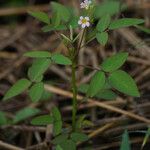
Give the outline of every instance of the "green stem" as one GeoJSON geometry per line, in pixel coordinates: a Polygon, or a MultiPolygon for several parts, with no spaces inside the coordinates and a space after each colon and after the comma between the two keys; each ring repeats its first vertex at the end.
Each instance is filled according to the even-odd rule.
{"type": "Polygon", "coordinates": [[[76,125],[76,121],[77,107],[77,93],[76,78],[76,63],[73,59],[72,64],[72,82],[71,80],[72,86],[73,98],[73,102],[72,107],[73,105],[72,112],[72,127],[73,131],[75,131],[76,125]]]}

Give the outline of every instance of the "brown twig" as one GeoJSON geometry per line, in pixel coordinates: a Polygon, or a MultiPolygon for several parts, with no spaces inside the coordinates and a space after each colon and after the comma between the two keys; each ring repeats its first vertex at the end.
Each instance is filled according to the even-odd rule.
{"type": "MultiPolygon", "coordinates": [[[[116,107],[110,105],[103,102],[99,102],[93,99],[88,99],[87,102],[88,102],[95,105],[95,106],[99,106],[98,107],[106,109],[110,111],[116,112],[118,113],[126,116],[136,120],[140,120],[139,121],[147,123],[148,125],[150,124],[150,120],[146,118],[135,114],[131,112],[120,109],[116,107]]],[[[60,95],[72,98],[72,93],[61,89],[53,86],[47,85],[45,85],[45,88],[46,90],[54,93],[60,95]]],[[[82,100],[84,97],[80,95],[77,95],[77,99],[80,100],[82,100]]]]}
{"type": "Polygon", "coordinates": [[[9,150],[25,150],[23,148],[17,147],[13,145],[6,143],[0,140],[0,148],[3,148],[9,150]]]}
{"type": "Polygon", "coordinates": [[[32,6],[18,7],[14,8],[16,7],[10,8],[1,8],[0,11],[0,16],[14,15],[23,14],[27,13],[29,10],[36,11],[37,10],[46,11],[50,9],[49,6],[49,4],[46,4],[42,5],[36,5],[32,6]]]}

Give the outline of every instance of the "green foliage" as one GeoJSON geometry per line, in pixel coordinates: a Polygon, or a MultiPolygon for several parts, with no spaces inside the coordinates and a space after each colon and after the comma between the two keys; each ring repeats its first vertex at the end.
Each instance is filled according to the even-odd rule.
{"type": "Polygon", "coordinates": [[[71,60],[67,57],[61,54],[55,53],[54,55],[53,53],[51,58],[56,64],[65,65],[71,65],[72,64],[71,60]]]}
{"type": "Polygon", "coordinates": [[[56,147],[56,150],[63,150],[58,144],[56,147]]]}
{"type": "Polygon", "coordinates": [[[127,130],[126,130],[123,135],[122,140],[122,141],[121,145],[120,150],[131,150],[130,145],[129,138],[127,130]]]}
{"type": "Polygon", "coordinates": [[[109,80],[109,81],[112,86],[113,87],[119,91],[125,94],[132,96],[139,97],[140,95],[137,87],[135,82],[130,75],[125,72],[121,70],[116,70],[118,71],[114,71],[111,75],[110,73],[109,80]]]}
{"type": "Polygon", "coordinates": [[[53,132],[55,136],[59,135],[61,133],[62,129],[62,122],[61,115],[57,107],[54,107],[52,110],[52,115],[54,120],[53,123],[53,132]]]}
{"type": "Polygon", "coordinates": [[[68,28],[64,25],[59,25],[55,27],[56,26],[51,25],[47,25],[43,27],[42,30],[44,32],[48,32],[56,30],[57,31],[62,30],[66,30],[68,28]]]}
{"type": "Polygon", "coordinates": [[[115,94],[112,90],[104,89],[106,90],[102,90],[96,95],[96,99],[97,98],[108,100],[115,100],[117,98],[117,94],[115,94]]]}
{"type": "Polygon", "coordinates": [[[44,58],[42,57],[46,58],[50,58],[51,57],[51,53],[47,51],[29,51],[31,52],[27,52],[23,55],[25,56],[35,58],[44,58]]]}
{"type": "Polygon", "coordinates": [[[61,20],[65,22],[69,21],[69,20],[71,16],[70,17],[70,12],[68,8],[63,5],[56,2],[52,2],[51,4],[53,12],[53,15],[55,15],[54,18],[55,19],[54,23],[56,26],[59,25],[59,24],[61,20]]]}
{"type": "Polygon", "coordinates": [[[29,79],[33,82],[38,82],[42,80],[38,80],[40,79],[38,78],[43,79],[41,78],[43,74],[48,68],[51,63],[51,60],[46,58],[39,58],[41,59],[36,59],[33,63],[31,67],[30,67],[28,71],[28,75],[29,79]]]}
{"type": "Polygon", "coordinates": [[[104,61],[101,65],[101,68],[106,72],[112,72],[120,68],[125,62],[128,56],[128,53],[124,52],[119,52],[121,53],[118,53],[110,57],[105,60],[104,61]]]}
{"type": "Polygon", "coordinates": [[[105,82],[105,76],[104,72],[100,71],[97,71],[93,77],[92,78],[88,89],[87,94],[88,97],[92,97],[96,95],[104,86],[105,82]]]}
{"type": "Polygon", "coordinates": [[[68,139],[69,135],[67,134],[63,134],[56,136],[52,141],[52,143],[56,145],[56,144],[60,144],[64,142],[68,139]]]}
{"type": "Polygon", "coordinates": [[[23,92],[31,85],[31,82],[29,80],[25,79],[21,79],[17,81],[6,93],[3,99],[3,100],[7,100],[22,93],[23,92]]]}
{"type": "Polygon", "coordinates": [[[89,139],[87,135],[83,133],[82,133],[75,132],[71,134],[71,138],[74,142],[78,143],[76,142],[83,142],[88,140],[89,139]]]}
{"type": "Polygon", "coordinates": [[[111,30],[120,28],[132,26],[144,23],[144,20],[143,19],[129,18],[121,18],[123,19],[119,19],[114,21],[110,24],[109,29],[111,29],[111,30]]]}
{"type": "Polygon", "coordinates": [[[39,83],[35,83],[30,89],[29,91],[29,95],[33,103],[34,102],[38,102],[41,98],[44,91],[44,83],[40,82],[39,83]]]}
{"type": "Polygon", "coordinates": [[[105,31],[108,27],[110,23],[111,19],[109,14],[107,14],[103,16],[102,17],[99,21],[96,28],[97,28],[97,30],[101,32],[105,31]]]}
{"type": "Polygon", "coordinates": [[[106,1],[101,4],[97,6],[96,7],[94,12],[94,16],[97,18],[99,18],[105,15],[106,14],[108,14],[112,16],[113,15],[119,12],[120,8],[120,2],[112,0],[107,0],[109,1],[106,1]]]}
{"type": "Polygon", "coordinates": [[[67,140],[66,141],[61,143],[60,146],[61,146],[63,150],[76,150],[76,143],[73,141],[69,139],[67,140]]]}
{"type": "Polygon", "coordinates": [[[49,24],[50,22],[49,16],[45,13],[40,11],[36,11],[36,12],[29,11],[28,13],[35,18],[40,21],[44,23],[49,24]]]}
{"type": "Polygon", "coordinates": [[[0,111],[0,126],[5,125],[7,125],[7,120],[6,116],[4,112],[0,111]]]}
{"type": "Polygon", "coordinates": [[[102,33],[97,33],[96,36],[97,41],[102,45],[105,46],[108,40],[108,33],[106,32],[100,32],[102,33]]]}
{"type": "Polygon", "coordinates": [[[70,21],[69,23],[69,27],[70,26],[74,29],[78,27],[78,23],[79,17],[75,16],[73,16],[70,21]]]}
{"type": "Polygon", "coordinates": [[[28,108],[25,108],[17,112],[14,119],[13,120],[14,125],[15,124],[28,118],[36,115],[41,111],[39,109],[27,107],[28,108]]]}
{"type": "MultiPolygon", "coordinates": [[[[109,85],[106,85],[106,82],[102,90],[99,91],[95,96],[95,97],[99,99],[110,100],[115,100],[117,98],[117,94],[116,94],[111,90],[107,88],[111,88],[107,86],[109,85]]],[[[89,86],[88,84],[81,84],[78,89],[78,91],[85,94],[86,93],[87,93],[89,86]]]]}
{"type": "Polygon", "coordinates": [[[147,131],[142,144],[141,149],[142,150],[148,141],[150,136],[150,126],[147,131]]]}
{"type": "Polygon", "coordinates": [[[41,115],[43,116],[34,117],[36,118],[32,119],[31,124],[34,125],[39,125],[42,126],[40,125],[44,126],[50,124],[54,123],[53,122],[53,117],[49,115],[41,115]]]}
{"type": "MultiPolygon", "coordinates": [[[[47,51],[34,51],[26,52],[24,56],[36,58],[32,65],[28,71],[28,77],[30,81],[26,79],[22,79],[15,83],[8,91],[4,97],[4,101],[19,94],[29,88],[29,95],[32,101],[33,102],[37,102],[44,97],[49,98],[49,93],[44,92],[44,83],[42,82],[44,74],[49,67],[51,63],[55,63],[59,65],[72,65],[72,81],[73,101],[72,130],[69,128],[62,130],[62,119],[61,114],[57,107],[52,108],[51,114],[38,116],[32,119],[31,124],[34,125],[47,126],[45,125],[53,124],[53,132],[54,138],[52,142],[57,150],[76,150],[76,143],[83,142],[88,140],[88,136],[86,134],[82,133],[83,127],[94,125],[88,120],[86,120],[85,115],[78,118],[76,114],[77,110],[76,104],[77,99],[77,95],[76,90],[86,94],[86,98],[90,97],[94,97],[100,99],[114,100],[118,96],[114,92],[114,90],[118,90],[118,91],[131,96],[139,97],[140,95],[137,87],[135,82],[132,77],[122,70],[118,70],[125,62],[128,56],[128,53],[124,52],[119,53],[112,56],[103,61],[101,65],[101,71],[97,71],[91,80],[89,86],[88,84],[82,85],[78,90],[75,85],[76,85],[74,77],[76,73],[74,67],[78,66],[77,65],[78,51],[82,48],[83,40],[85,40],[85,45],[91,41],[96,38],[101,45],[105,46],[109,39],[108,34],[109,30],[117,29],[124,27],[134,26],[145,32],[150,33],[148,29],[137,25],[145,22],[141,19],[129,18],[124,18],[116,20],[111,22],[111,17],[115,14],[121,11],[123,8],[120,2],[115,0],[108,0],[99,5],[91,4],[88,10],[83,10],[82,16],[89,16],[90,28],[88,29],[84,29],[83,36],[80,33],[76,35],[73,29],[77,29],[78,25],[79,16],[74,13],[74,9],[67,7],[56,2],[51,2],[52,10],[52,16],[50,19],[47,13],[37,11],[35,12],[29,12],[29,14],[45,24],[42,29],[44,32],[55,31],[59,31],[62,41],[68,49],[68,53],[67,56],[57,53],[52,54],[47,51]],[[63,33],[63,30],[66,30],[70,28],[69,32],[63,33]],[[96,22],[98,20],[96,27],[92,24],[96,22]],[[78,42],[79,39],[79,45],[77,44],[78,42]],[[69,34],[67,37],[67,33],[69,34]]],[[[36,115],[41,111],[35,108],[31,108],[27,107],[17,112],[13,120],[13,123],[18,123],[36,115]]],[[[130,150],[129,138],[126,130],[122,138],[121,150],[130,150]]],[[[5,125],[8,121],[4,113],[0,111],[0,125],[5,125]]],[[[144,146],[149,136],[149,129],[143,143],[143,147],[144,146]]]]}

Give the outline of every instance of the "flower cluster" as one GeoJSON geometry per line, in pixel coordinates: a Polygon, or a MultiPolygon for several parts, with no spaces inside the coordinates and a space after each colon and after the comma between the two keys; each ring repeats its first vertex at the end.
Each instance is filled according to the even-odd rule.
{"type": "Polygon", "coordinates": [[[92,2],[91,0],[83,0],[85,1],[80,4],[81,8],[89,9],[90,6],[92,2]]]}
{"type": "MultiPolygon", "coordinates": [[[[90,25],[90,20],[88,16],[85,17],[81,16],[78,22],[79,26],[80,24],[82,28],[89,27],[90,25]]],[[[81,8],[83,8],[87,10],[88,10],[92,2],[91,0],[83,0],[85,1],[80,4],[81,8]]]]}

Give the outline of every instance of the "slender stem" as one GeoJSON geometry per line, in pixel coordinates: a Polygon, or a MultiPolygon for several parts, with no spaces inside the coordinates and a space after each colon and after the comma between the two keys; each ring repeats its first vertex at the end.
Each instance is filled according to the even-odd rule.
{"type": "Polygon", "coordinates": [[[73,104],[72,115],[72,128],[74,132],[76,128],[76,121],[77,107],[77,93],[76,78],[76,63],[73,59],[72,64],[72,82],[71,80],[72,84],[73,98],[73,102],[72,106],[73,104]]]}

